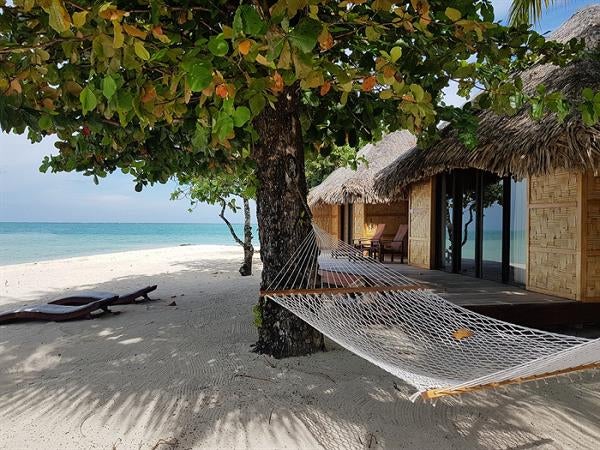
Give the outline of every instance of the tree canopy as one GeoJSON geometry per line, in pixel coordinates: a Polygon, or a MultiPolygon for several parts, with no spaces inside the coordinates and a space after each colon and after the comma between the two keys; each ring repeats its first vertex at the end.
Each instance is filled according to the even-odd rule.
{"type": "MultiPolygon", "coordinates": [[[[249,149],[258,138],[252,122],[263,109],[272,107],[287,85],[301,89],[301,119],[304,142],[314,151],[326,152],[334,146],[376,138],[383,132],[405,127],[427,139],[435,138],[439,121],[446,120],[464,129],[465,141],[473,146],[475,124],[468,107],[462,110],[442,103],[442,90],[452,82],[458,83],[460,93],[466,97],[474,89],[482,92],[471,107],[491,108],[507,115],[533,100],[522,93],[519,79],[511,76],[516,69],[541,60],[563,64],[582,53],[583,45],[574,41],[565,45],[549,42],[526,26],[508,27],[495,23],[491,1],[386,0],[360,1],[283,0],[275,1],[198,1],[146,0],[102,2],[79,0],[15,0],[11,6],[0,0],[0,127],[7,132],[27,133],[33,142],[49,134],[57,134],[59,153],[44,160],[42,170],[79,171],[96,178],[119,169],[134,176],[138,189],[150,182],[165,182],[172,176],[206,174],[217,169],[232,173],[249,163],[249,149]]],[[[543,102],[546,109],[564,116],[595,105],[593,99],[569,106],[558,94],[543,102]]]]}
{"type": "MultiPolygon", "coordinates": [[[[58,153],[45,158],[41,170],[84,172],[95,180],[117,170],[133,175],[137,190],[150,183],[205,177],[216,181],[239,176],[254,168],[261,257],[263,264],[261,289],[266,290],[312,228],[306,197],[305,150],[325,154],[337,146],[353,145],[401,128],[417,133],[425,144],[437,137],[439,122],[446,121],[459,128],[461,139],[469,146],[475,146],[477,122],[472,110],[485,107],[506,115],[528,106],[534,118],[549,112],[563,119],[575,113],[591,125],[600,117],[600,94],[587,90],[571,105],[557,92],[524,93],[518,71],[534,63],[566,64],[585,53],[584,43],[573,40],[565,44],[548,41],[525,25],[507,27],[495,22],[491,0],[367,0],[341,1],[319,0],[135,0],[106,2],[71,0],[0,0],[0,128],[7,132],[26,133],[34,142],[51,133],[57,136],[58,153]],[[460,109],[443,103],[443,91],[454,82],[463,97],[480,92],[473,102],[460,109]]],[[[256,350],[279,357],[309,353],[324,348],[323,336],[263,294],[255,311],[260,325],[256,350]]]]}

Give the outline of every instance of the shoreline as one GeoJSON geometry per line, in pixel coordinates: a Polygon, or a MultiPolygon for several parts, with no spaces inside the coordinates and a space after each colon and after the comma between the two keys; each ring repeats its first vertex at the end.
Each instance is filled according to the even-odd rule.
{"type": "MultiPolygon", "coordinates": [[[[94,257],[104,257],[112,255],[118,255],[139,252],[173,250],[171,249],[187,248],[191,249],[196,248],[204,248],[207,250],[212,250],[220,248],[230,249],[233,248],[239,248],[243,257],[243,250],[239,244],[233,242],[230,244],[191,244],[185,243],[174,245],[165,244],[165,246],[136,248],[128,250],[116,251],[108,251],[105,253],[98,253],[82,254],[64,257],[60,256],[55,258],[16,263],[4,263],[0,261],[0,270],[16,266],[37,265],[54,262],[69,261],[79,259],[84,259],[94,257]]],[[[255,253],[259,251],[255,248],[255,253]]]]}

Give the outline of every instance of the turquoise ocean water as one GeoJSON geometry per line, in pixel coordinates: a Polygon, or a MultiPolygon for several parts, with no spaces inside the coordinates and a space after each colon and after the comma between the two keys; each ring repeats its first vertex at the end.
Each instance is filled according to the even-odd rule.
{"type": "MultiPolygon", "coordinates": [[[[0,222],[0,265],[14,264],[71,257],[150,248],[156,248],[192,244],[236,245],[225,224],[161,224],[139,223],[30,223],[0,222]]],[[[235,224],[236,231],[242,233],[242,225],[235,224]]],[[[259,241],[255,229],[255,242],[259,241]]]]}

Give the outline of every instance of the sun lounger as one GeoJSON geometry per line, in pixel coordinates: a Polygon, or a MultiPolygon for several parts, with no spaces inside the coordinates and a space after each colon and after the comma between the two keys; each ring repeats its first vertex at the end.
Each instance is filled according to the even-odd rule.
{"type": "Polygon", "coordinates": [[[112,305],[120,305],[138,303],[136,300],[141,297],[143,302],[151,300],[148,296],[149,293],[157,289],[157,285],[152,285],[124,295],[119,295],[114,293],[98,291],[82,291],[68,297],[63,297],[48,303],[52,305],[58,305],[75,306],[84,305],[89,303],[110,296],[119,298],[112,305]]]}
{"type": "Polygon", "coordinates": [[[104,312],[109,312],[109,308],[119,298],[112,293],[109,297],[101,298],[80,306],[70,306],[51,304],[31,305],[0,313],[0,324],[11,321],[20,320],[34,320],[57,321],[62,321],[78,319],[91,318],[93,313],[100,310],[104,312]]]}

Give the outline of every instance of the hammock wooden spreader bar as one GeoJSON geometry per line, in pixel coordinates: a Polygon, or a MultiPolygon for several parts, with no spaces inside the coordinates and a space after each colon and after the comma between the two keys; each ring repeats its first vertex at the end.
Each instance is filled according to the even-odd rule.
{"type": "Polygon", "coordinates": [[[421,394],[421,398],[425,400],[432,400],[438,398],[450,396],[457,396],[467,393],[480,391],[489,389],[493,389],[509,385],[519,384],[532,381],[541,380],[571,373],[594,369],[600,369],[600,363],[593,363],[570,368],[558,370],[541,374],[533,375],[525,377],[520,377],[502,381],[460,388],[440,389],[431,389],[426,391],[421,394]]]}
{"type": "Polygon", "coordinates": [[[301,295],[326,295],[347,294],[370,293],[379,293],[403,291],[412,291],[424,289],[421,285],[413,284],[411,285],[381,286],[360,286],[354,287],[332,288],[295,289],[263,290],[260,291],[260,296],[278,296],[301,295]]]}

